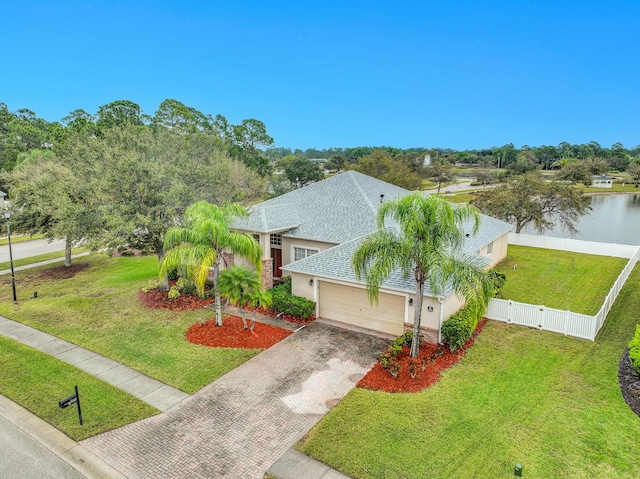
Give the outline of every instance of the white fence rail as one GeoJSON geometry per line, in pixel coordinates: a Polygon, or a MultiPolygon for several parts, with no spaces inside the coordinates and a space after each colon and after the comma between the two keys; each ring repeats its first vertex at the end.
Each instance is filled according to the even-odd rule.
{"type": "Polygon", "coordinates": [[[606,243],[578,240],[566,238],[560,238],[525,234],[509,233],[509,244],[567,251],[589,254],[604,256],[609,256],[625,258],[630,258],[638,251],[638,246],[626,245],[611,243],[606,243]]]}
{"type": "Polygon", "coordinates": [[[634,246],[591,242],[576,240],[509,233],[509,243],[519,245],[577,252],[598,255],[630,258],[609,292],[599,312],[594,316],[587,315],[508,300],[491,299],[488,306],[485,316],[490,319],[526,326],[591,340],[593,341],[604,322],[619,293],[636,264],[640,259],[640,247],[634,246]]]}

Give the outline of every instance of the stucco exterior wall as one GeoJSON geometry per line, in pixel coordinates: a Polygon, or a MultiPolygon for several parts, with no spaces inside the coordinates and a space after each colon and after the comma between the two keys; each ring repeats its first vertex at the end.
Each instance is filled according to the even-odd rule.
{"type": "Polygon", "coordinates": [[[488,246],[483,247],[479,252],[480,255],[485,256],[491,259],[491,264],[487,267],[488,269],[492,268],[502,260],[506,257],[508,249],[508,233],[505,233],[503,236],[493,241],[492,249],[492,253],[487,253],[488,246]]]}
{"type": "MultiPolygon", "coordinates": [[[[295,247],[314,249],[320,252],[337,245],[334,243],[330,243],[315,241],[304,240],[295,238],[291,238],[283,236],[282,239],[282,265],[284,266],[292,263],[294,258],[293,249],[295,247]]],[[[286,272],[282,273],[286,275],[286,272]]]]}
{"type": "MultiPolygon", "coordinates": [[[[314,277],[309,275],[293,272],[295,273],[291,273],[292,279],[292,294],[298,296],[303,297],[309,300],[316,301],[315,294],[315,284],[309,284],[309,281],[314,277]]],[[[282,272],[285,274],[287,272],[282,272]]]]}

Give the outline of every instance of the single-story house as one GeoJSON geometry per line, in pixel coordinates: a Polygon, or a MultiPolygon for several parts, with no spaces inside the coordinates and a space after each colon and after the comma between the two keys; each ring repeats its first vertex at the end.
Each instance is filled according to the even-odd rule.
{"type": "MultiPolygon", "coordinates": [[[[266,287],[271,287],[274,278],[291,275],[293,293],[316,302],[316,316],[397,336],[413,325],[415,285],[412,277],[404,279],[399,271],[382,284],[377,305],[370,305],[365,283],[357,280],[351,266],[351,257],[363,237],[377,230],[376,214],[380,203],[407,195],[410,191],[354,171],[348,171],[250,207],[248,217],[236,222],[236,228],[254,235],[263,248],[263,280],[266,287]]],[[[490,268],[506,256],[511,225],[482,214],[479,233],[472,234],[470,225],[463,250],[477,255],[484,265],[490,268]]],[[[434,340],[442,322],[461,308],[463,302],[448,288],[442,297],[436,297],[425,284],[422,321],[423,328],[434,340]]]]}
{"type": "Polygon", "coordinates": [[[592,177],[592,187],[599,188],[612,188],[613,184],[613,178],[605,175],[601,176],[596,176],[592,177]]]}

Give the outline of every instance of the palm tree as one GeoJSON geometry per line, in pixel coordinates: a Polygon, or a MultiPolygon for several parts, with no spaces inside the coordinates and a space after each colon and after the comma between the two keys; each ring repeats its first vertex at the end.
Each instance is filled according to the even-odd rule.
{"type": "MultiPolygon", "coordinates": [[[[256,270],[250,270],[244,266],[233,266],[220,273],[218,284],[218,289],[221,295],[225,296],[230,302],[238,304],[244,329],[248,329],[245,317],[245,311],[242,306],[247,303],[251,306],[257,306],[262,303],[262,299],[264,292],[261,280],[256,270]]],[[[255,310],[251,328],[252,332],[255,321],[255,310]]]]}
{"type": "Polygon", "coordinates": [[[416,291],[413,335],[410,356],[418,357],[424,284],[428,281],[434,295],[441,295],[446,285],[450,284],[455,292],[465,299],[467,303],[482,304],[491,288],[488,277],[474,256],[464,253],[461,249],[465,236],[462,225],[471,220],[474,235],[479,228],[480,214],[475,208],[468,206],[458,206],[435,196],[424,196],[417,191],[391,202],[382,203],[377,214],[379,230],[365,238],[352,257],[352,264],[358,280],[366,281],[369,298],[372,304],[376,303],[380,286],[394,271],[400,269],[406,278],[412,272],[415,279],[416,291]],[[388,218],[398,225],[385,228],[385,220],[388,218]]]}
{"type": "Polygon", "coordinates": [[[177,269],[194,283],[198,294],[204,297],[204,286],[211,269],[213,269],[214,287],[216,310],[216,325],[222,326],[222,313],[218,288],[218,280],[220,272],[220,262],[224,251],[229,251],[250,261],[260,274],[262,251],[260,245],[248,234],[235,231],[230,228],[233,218],[247,215],[245,209],[237,204],[220,207],[202,200],[189,206],[185,212],[186,226],[170,228],[165,236],[164,248],[167,252],[162,261],[159,274],[162,279],[169,270],[177,269]]]}

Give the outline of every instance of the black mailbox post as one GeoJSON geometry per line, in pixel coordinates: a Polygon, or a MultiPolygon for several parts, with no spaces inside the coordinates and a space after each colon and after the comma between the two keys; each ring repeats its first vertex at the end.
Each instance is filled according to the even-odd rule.
{"type": "Polygon", "coordinates": [[[59,401],[59,406],[62,410],[73,404],[77,404],[79,423],[81,426],[83,423],[80,402],[78,388],[77,384],[75,387],[75,394],[68,397],[59,401]]]}

